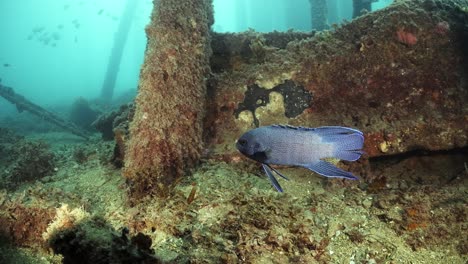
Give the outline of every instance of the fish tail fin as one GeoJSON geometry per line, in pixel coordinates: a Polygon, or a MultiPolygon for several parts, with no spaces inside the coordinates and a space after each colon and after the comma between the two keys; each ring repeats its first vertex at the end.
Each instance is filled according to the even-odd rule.
{"type": "Polygon", "coordinates": [[[334,150],[333,154],[335,158],[337,158],[341,160],[352,161],[358,160],[364,152],[362,150],[364,139],[361,134],[351,134],[343,136],[342,140],[335,142],[334,146],[334,150]]]}
{"type": "Polygon", "coordinates": [[[341,160],[352,161],[358,160],[364,152],[362,150],[364,142],[363,132],[355,129],[344,127],[332,126],[330,127],[321,127],[317,129],[318,135],[321,136],[324,142],[332,143],[334,147],[333,157],[341,160]]]}

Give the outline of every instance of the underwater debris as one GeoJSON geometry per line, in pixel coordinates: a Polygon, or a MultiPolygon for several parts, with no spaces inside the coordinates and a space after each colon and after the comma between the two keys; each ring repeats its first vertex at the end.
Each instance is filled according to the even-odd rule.
{"type": "Polygon", "coordinates": [[[135,110],[134,103],[125,104],[120,106],[118,110],[113,110],[113,111],[101,114],[93,123],[92,126],[101,133],[103,140],[110,140],[114,139],[114,129],[118,128],[121,130],[128,131],[129,124],[132,120],[135,110]]]}
{"type": "Polygon", "coordinates": [[[63,119],[55,114],[33,103],[28,100],[23,96],[14,92],[13,88],[5,86],[0,84],[0,95],[8,101],[14,104],[19,112],[27,111],[34,115],[38,116],[42,120],[47,121],[75,135],[79,136],[83,138],[88,139],[87,132],[84,131],[77,127],[72,123],[68,121],[63,119]]]}
{"type": "Polygon", "coordinates": [[[133,118],[135,108],[133,103],[129,103],[120,106],[120,108],[109,113],[102,114],[92,125],[101,133],[103,140],[110,140],[114,139],[115,141],[114,153],[112,158],[112,162],[116,167],[121,168],[123,165],[125,154],[126,143],[129,137],[129,125],[133,118]]]}
{"type": "Polygon", "coordinates": [[[196,182],[192,183],[192,188],[190,193],[187,199],[187,204],[191,204],[194,201],[197,189],[196,183],[194,183],[196,182]]]}
{"type": "Polygon", "coordinates": [[[75,100],[71,106],[69,114],[69,119],[76,125],[87,131],[93,131],[94,127],[92,126],[93,122],[97,119],[100,114],[100,112],[92,108],[89,103],[85,98],[80,97],[75,100]]]}

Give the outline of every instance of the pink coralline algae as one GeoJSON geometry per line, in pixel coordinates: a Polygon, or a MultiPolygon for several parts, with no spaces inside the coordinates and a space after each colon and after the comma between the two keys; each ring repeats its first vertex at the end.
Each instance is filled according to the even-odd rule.
{"type": "Polygon", "coordinates": [[[436,24],[435,29],[434,29],[437,34],[442,35],[446,35],[450,30],[450,26],[448,22],[446,21],[442,21],[436,24]]]}
{"type": "Polygon", "coordinates": [[[412,33],[408,32],[403,29],[399,29],[396,33],[397,40],[401,43],[406,45],[408,46],[412,46],[416,44],[417,42],[418,41],[416,36],[412,33]]]}

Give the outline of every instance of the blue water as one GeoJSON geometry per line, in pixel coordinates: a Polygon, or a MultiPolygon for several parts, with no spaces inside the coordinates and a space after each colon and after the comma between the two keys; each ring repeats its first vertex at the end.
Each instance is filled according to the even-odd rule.
{"type": "MultiPolygon", "coordinates": [[[[0,76],[3,85],[7,85],[13,87],[17,93],[25,95],[29,100],[44,106],[69,102],[80,96],[91,98],[99,96],[104,78],[111,49],[113,45],[114,37],[125,1],[111,0],[64,1],[54,0],[23,0],[19,1],[3,0],[0,3],[0,30],[2,34],[0,44],[0,76]]],[[[149,16],[152,10],[152,0],[140,0],[126,43],[115,88],[116,94],[123,92],[128,89],[136,89],[139,73],[139,68],[143,60],[146,38],[144,30],[149,21],[149,16]]],[[[7,111],[5,107],[12,108],[0,97],[1,112],[7,111]]]]}

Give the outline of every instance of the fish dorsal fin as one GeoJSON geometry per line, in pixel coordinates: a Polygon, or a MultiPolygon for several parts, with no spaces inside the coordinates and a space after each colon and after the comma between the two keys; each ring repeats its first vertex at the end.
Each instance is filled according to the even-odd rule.
{"type": "Polygon", "coordinates": [[[337,126],[325,126],[314,128],[303,127],[299,126],[283,125],[272,125],[272,127],[284,129],[290,129],[302,131],[312,131],[325,135],[333,135],[354,134],[358,134],[362,135],[362,132],[358,130],[352,128],[337,126]]]}
{"type": "Polygon", "coordinates": [[[312,128],[296,126],[288,125],[281,125],[277,124],[279,125],[272,125],[272,127],[284,129],[300,130],[305,131],[315,131],[316,129],[317,128],[312,128]]]}

